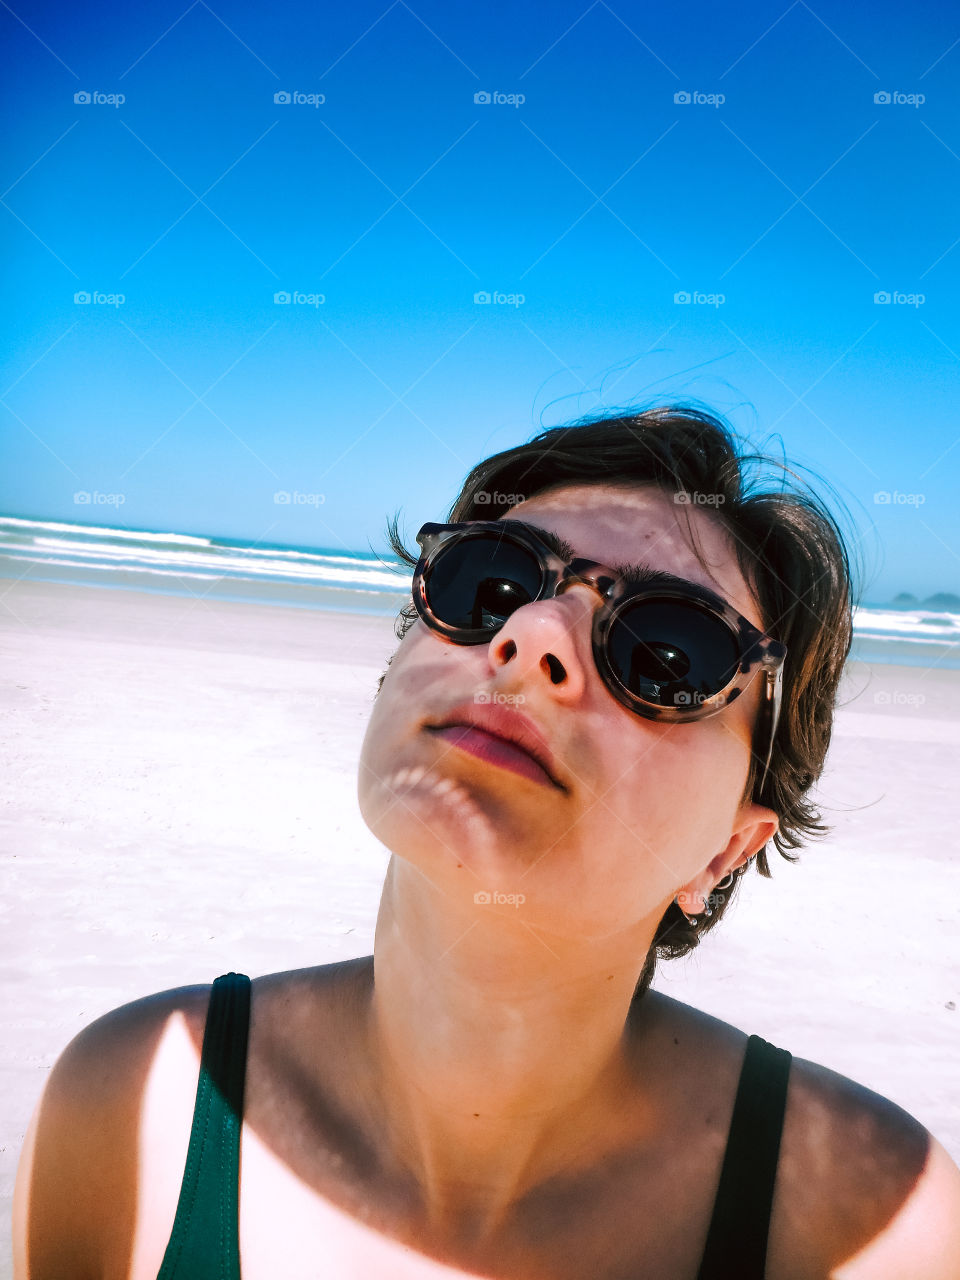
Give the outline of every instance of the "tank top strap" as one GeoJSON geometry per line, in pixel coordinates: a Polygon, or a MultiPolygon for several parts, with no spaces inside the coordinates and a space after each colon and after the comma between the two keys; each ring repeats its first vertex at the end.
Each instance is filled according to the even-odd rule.
{"type": "Polygon", "coordinates": [[[239,1251],[239,1160],[250,1009],[250,978],[232,971],[217,978],[212,985],[204,1033],[198,1087],[184,1175],[174,1225],[157,1280],[240,1280],[239,1251]]]}
{"type": "Polygon", "coordinates": [[[698,1280],[728,1280],[734,1273],[741,1280],[764,1280],[768,1235],[792,1055],[755,1035],[749,1036],[735,1100],[728,1140],[698,1280]]]}

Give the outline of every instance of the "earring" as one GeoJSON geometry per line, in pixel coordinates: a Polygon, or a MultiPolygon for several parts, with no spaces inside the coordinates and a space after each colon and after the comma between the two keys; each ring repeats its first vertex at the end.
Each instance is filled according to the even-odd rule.
{"type": "MultiPolygon", "coordinates": [[[[704,909],[701,915],[690,915],[679,906],[679,893],[674,900],[688,924],[696,926],[700,922],[701,918],[705,920],[710,918],[713,913],[713,908],[709,901],[709,895],[704,898],[704,909]]],[[[734,882],[735,876],[731,870],[723,879],[714,886],[714,891],[726,889],[734,882]]]]}
{"type": "Polygon", "coordinates": [[[677,895],[674,900],[684,918],[689,925],[697,925],[699,921],[698,915],[690,915],[680,907],[679,900],[679,895],[677,895]]]}

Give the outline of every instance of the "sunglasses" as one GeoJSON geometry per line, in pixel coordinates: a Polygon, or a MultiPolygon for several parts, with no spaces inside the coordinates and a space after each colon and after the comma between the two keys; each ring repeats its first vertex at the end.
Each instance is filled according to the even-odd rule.
{"type": "Polygon", "coordinates": [[[584,558],[567,559],[545,539],[553,535],[513,519],[452,524],[425,523],[416,537],[422,551],[414,572],[412,594],[417,613],[431,630],[449,642],[464,645],[487,644],[516,610],[526,604],[558,596],[575,584],[592,586],[603,598],[592,619],[592,650],[598,672],[614,698],[632,712],[653,721],[690,722],[718,714],[747,688],[758,665],[765,676],[753,747],[764,768],[754,795],[760,796],[767,776],[781,703],[784,645],[761,631],[710,590],[654,569],[642,569],[624,574],[584,558]]]}

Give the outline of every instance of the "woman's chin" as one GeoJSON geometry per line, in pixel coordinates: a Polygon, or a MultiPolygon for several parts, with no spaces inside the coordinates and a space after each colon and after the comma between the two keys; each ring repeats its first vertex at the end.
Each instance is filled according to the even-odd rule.
{"type": "Polygon", "coordinates": [[[469,785],[424,764],[399,767],[378,777],[362,768],[358,794],[361,813],[368,827],[381,842],[400,856],[408,856],[408,851],[443,850],[448,858],[469,864],[472,852],[492,851],[496,837],[493,824],[469,785]]]}

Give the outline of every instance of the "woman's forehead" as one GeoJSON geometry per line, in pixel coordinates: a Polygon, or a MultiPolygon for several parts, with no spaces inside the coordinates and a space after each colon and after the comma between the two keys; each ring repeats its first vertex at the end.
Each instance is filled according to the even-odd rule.
{"type": "Polygon", "coordinates": [[[684,495],[691,500],[674,502],[673,495],[654,486],[625,487],[600,484],[557,486],[511,507],[502,519],[516,518],[564,537],[581,557],[607,564],[642,564],[674,574],[719,593],[743,615],[760,626],[757,606],[739,567],[733,537],[715,514],[716,508],[702,499],[714,495],[684,495]],[[694,531],[706,568],[697,557],[688,532],[687,519],[694,531]]]}

